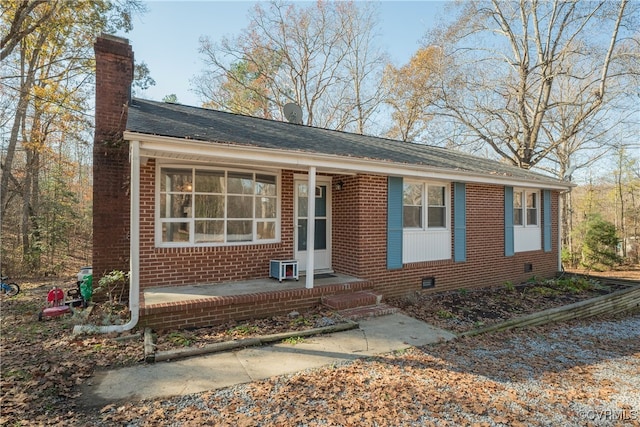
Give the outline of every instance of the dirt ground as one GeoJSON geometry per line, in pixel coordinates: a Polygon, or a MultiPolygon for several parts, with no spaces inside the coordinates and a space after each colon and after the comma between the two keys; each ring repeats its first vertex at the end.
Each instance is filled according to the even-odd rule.
{"type": "MultiPolygon", "coordinates": [[[[349,364],[195,396],[108,406],[92,412],[78,406],[79,385],[89,380],[96,370],[144,363],[143,339],[140,330],[121,335],[72,336],[73,325],[88,321],[80,315],[37,321],[48,291],[54,284],[65,289],[71,286],[58,281],[20,281],[22,292],[13,298],[1,297],[1,397],[0,425],[297,425],[455,425],[466,424],[489,425],[567,425],[640,425],[640,403],[625,398],[631,385],[628,378],[640,378],[640,316],[626,313],[620,317],[575,322],[570,329],[604,327],[616,330],[625,326],[630,336],[606,335],[564,336],[564,325],[486,335],[349,364]],[[531,399],[552,402],[556,405],[536,412],[531,399]],[[549,359],[549,354],[562,354],[561,344],[573,346],[563,358],[549,359]],[[530,357],[535,346],[551,348],[548,353],[530,357]],[[586,362],[565,360],[577,354],[586,357],[586,362]],[[626,373],[623,378],[606,374],[611,370],[626,373]],[[500,363],[508,358],[512,361],[506,371],[500,363]],[[564,415],[553,423],[553,410],[564,415]],[[518,381],[507,385],[505,378],[511,375],[518,381]],[[532,336],[542,342],[522,344],[532,336]],[[468,415],[456,420],[455,413],[468,415]]],[[[582,282],[559,284],[531,283],[487,291],[462,291],[428,296],[416,295],[392,302],[408,314],[448,330],[460,331],[616,290],[587,279],[582,282]]],[[[308,313],[192,331],[163,331],[158,337],[166,348],[274,332],[308,328],[333,319],[334,314],[320,309],[308,313]]],[[[616,273],[615,277],[640,278],[640,268],[616,273]]],[[[104,310],[95,310],[91,322],[106,321],[104,310]]]]}

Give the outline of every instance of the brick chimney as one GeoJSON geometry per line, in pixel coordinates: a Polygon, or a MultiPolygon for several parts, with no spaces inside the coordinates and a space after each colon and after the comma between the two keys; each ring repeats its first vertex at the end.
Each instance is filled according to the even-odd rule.
{"type": "Polygon", "coordinates": [[[132,49],[127,39],[109,35],[99,36],[94,45],[96,63],[95,128],[93,152],[93,249],[92,262],[95,287],[100,277],[113,270],[129,271],[129,252],[130,210],[129,189],[130,171],[128,142],[123,140],[123,132],[126,126],[128,108],[131,98],[131,87],[134,69],[134,58],[132,49]]]}

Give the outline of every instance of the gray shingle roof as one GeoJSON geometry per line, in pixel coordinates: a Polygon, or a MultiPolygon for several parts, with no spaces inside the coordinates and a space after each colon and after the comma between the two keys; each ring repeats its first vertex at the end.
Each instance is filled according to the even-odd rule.
{"type": "Polygon", "coordinates": [[[433,168],[494,176],[499,177],[559,184],[559,180],[499,162],[444,148],[380,138],[246,116],[190,106],[138,99],[134,99],[128,111],[127,130],[131,132],[218,143],[234,144],[264,148],[333,155],[349,158],[369,159],[409,165],[422,165],[433,168]]]}

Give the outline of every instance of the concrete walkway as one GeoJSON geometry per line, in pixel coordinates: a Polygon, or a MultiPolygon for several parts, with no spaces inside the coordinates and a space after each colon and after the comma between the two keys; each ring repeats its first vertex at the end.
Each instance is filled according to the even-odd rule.
{"type": "Polygon", "coordinates": [[[83,406],[102,406],[115,402],[168,397],[217,389],[342,362],[455,338],[454,334],[401,314],[393,314],[361,321],[359,329],[306,338],[296,345],[283,343],[213,354],[175,361],[121,368],[97,373],[82,389],[83,406]]]}

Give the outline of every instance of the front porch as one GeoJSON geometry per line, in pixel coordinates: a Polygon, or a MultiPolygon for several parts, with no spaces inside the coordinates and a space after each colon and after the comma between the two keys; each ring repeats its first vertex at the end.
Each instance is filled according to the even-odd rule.
{"type": "Polygon", "coordinates": [[[290,280],[280,281],[268,278],[213,284],[201,284],[185,286],[155,287],[145,289],[141,292],[140,313],[140,326],[155,328],[173,328],[204,327],[222,323],[232,320],[244,320],[286,314],[295,311],[302,312],[321,304],[323,297],[356,292],[373,288],[373,284],[369,281],[337,273],[315,275],[313,288],[305,288],[306,276],[300,276],[300,281],[290,280]]]}

